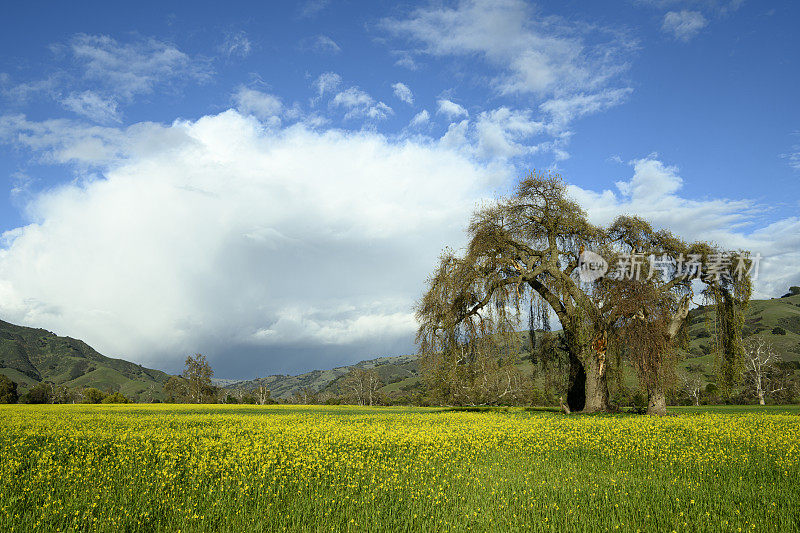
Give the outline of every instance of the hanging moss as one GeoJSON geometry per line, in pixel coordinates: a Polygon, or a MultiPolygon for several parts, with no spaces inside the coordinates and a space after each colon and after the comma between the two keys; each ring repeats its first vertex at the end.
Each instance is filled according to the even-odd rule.
{"type": "Polygon", "coordinates": [[[726,395],[731,394],[734,387],[740,383],[744,372],[744,349],[742,339],[742,330],[744,326],[744,314],[752,292],[752,283],[748,274],[735,278],[727,278],[711,285],[707,293],[712,299],[714,304],[715,340],[716,347],[718,388],[726,395]]]}

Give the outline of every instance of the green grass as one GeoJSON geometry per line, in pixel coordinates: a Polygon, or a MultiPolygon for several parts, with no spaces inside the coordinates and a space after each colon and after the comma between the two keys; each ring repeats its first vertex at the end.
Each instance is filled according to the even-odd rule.
{"type": "Polygon", "coordinates": [[[557,413],[511,408],[475,412],[417,408],[362,408],[342,406],[0,406],[0,531],[423,531],[450,530],[529,531],[702,531],[799,530],[800,424],[797,408],[754,408],[672,409],[680,415],[662,418],[627,415],[566,417],[557,413]]]}

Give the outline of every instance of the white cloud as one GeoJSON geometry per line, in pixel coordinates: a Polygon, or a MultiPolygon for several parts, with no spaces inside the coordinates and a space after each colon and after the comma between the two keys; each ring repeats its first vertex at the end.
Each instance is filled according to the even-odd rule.
{"type": "Polygon", "coordinates": [[[419,127],[426,124],[430,121],[430,113],[426,110],[422,110],[414,116],[410,122],[411,127],[419,127]]]}
{"type": "Polygon", "coordinates": [[[407,336],[409,331],[416,329],[417,325],[413,312],[402,312],[379,314],[363,314],[353,317],[351,309],[345,309],[343,314],[351,316],[339,317],[337,312],[324,309],[291,307],[278,311],[276,320],[270,327],[258,330],[253,335],[253,340],[260,343],[296,343],[311,340],[322,345],[339,344],[350,344],[361,341],[374,341],[376,335],[381,335],[389,338],[407,336]]]}
{"type": "Polygon", "coordinates": [[[228,58],[235,56],[242,58],[247,57],[250,53],[252,49],[252,45],[245,31],[240,31],[233,33],[227,33],[225,40],[219,47],[219,51],[228,58]]]}
{"type": "Polygon", "coordinates": [[[477,151],[480,156],[486,158],[507,158],[535,151],[537,147],[524,144],[522,141],[529,139],[544,130],[544,125],[540,122],[533,120],[529,111],[522,111],[512,110],[506,107],[502,107],[492,111],[482,112],[478,117],[476,125],[477,151]]]}
{"type": "Polygon", "coordinates": [[[715,15],[725,16],[739,9],[745,2],[745,0],[635,0],[636,3],[659,9],[666,9],[675,8],[683,6],[690,6],[700,8],[709,11],[715,15]]]}
{"type": "Polygon", "coordinates": [[[30,121],[23,115],[0,115],[0,141],[28,149],[39,155],[44,163],[75,164],[82,167],[98,167],[112,164],[131,158],[135,158],[159,146],[165,150],[188,141],[180,129],[163,127],[150,123],[138,123],[123,129],[104,126],[91,126],[79,121],[60,119],[53,119],[40,122],[30,121]]]}
{"type": "Polygon", "coordinates": [[[356,87],[351,87],[346,90],[336,94],[332,101],[334,106],[342,106],[347,108],[366,107],[372,104],[374,100],[370,95],[356,87]]]}
{"type": "MultiPolygon", "coordinates": [[[[0,139],[26,147],[55,162],[76,162],[97,167],[102,177],[38,193],[24,192],[30,224],[4,233],[0,250],[0,317],[83,338],[102,352],[164,367],[177,367],[187,352],[202,351],[213,357],[256,348],[269,355],[262,368],[281,366],[280,354],[301,345],[320,355],[308,364],[323,368],[332,346],[347,347],[352,358],[411,348],[414,326],[410,310],[443,245],[461,246],[462,230],[475,203],[509,182],[514,170],[496,159],[519,153],[518,138],[537,135],[542,127],[525,112],[502,108],[479,114],[473,131],[467,119],[451,124],[439,142],[418,138],[389,139],[375,132],[315,131],[302,124],[279,128],[264,128],[263,123],[233,111],[169,125],[142,123],[124,129],[85,125],[72,121],[31,122],[20,116],[0,118],[0,139]],[[476,150],[494,158],[481,164],[473,156],[476,150]]],[[[595,223],[607,223],[621,213],[637,214],[688,239],[710,240],[731,248],[746,248],[765,256],[756,288],[758,295],[775,295],[800,282],[796,269],[800,256],[800,219],[792,217],[759,228],[758,206],[747,200],[712,199],[694,200],[679,196],[683,181],[677,168],[650,156],[632,161],[632,175],[618,182],[615,190],[594,191],[573,186],[569,188],[595,223]]]]}
{"type": "MultiPolygon", "coordinates": [[[[320,354],[311,364],[320,368],[332,364],[317,347],[333,344],[347,347],[367,339],[366,352],[351,353],[350,358],[377,354],[400,341],[403,349],[412,349],[414,325],[410,312],[443,245],[462,243],[465,218],[476,202],[509,178],[509,171],[481,165],[440,143],[409,139],[392,141],[377,133],[331,130],[316,132],[301,125],[267,130],[256,119],[229,112],[171,125],[141,124],[125,129],[92,127],[76,133],[81,137],[95,135],[106,143],[101,179],[70,184],[36,195],[27,208],[32,223],[6,233],[0,253],[0,316],[13,322],[34,325],[84,339],[102,352],[145,363],[177,367],[184,354],[201,350],[213,357],[254,346],[273,357],[262,364],[275,367],[288,343],[300,343],[320,354]]],[[[49,152],[55,160],[69,160],[76,122],[33,123],[18,117],[0,125],[29,147],[49,152]]]]}
{"type": "Polygon", "coordinates": [[[632,44],[617,34],[592,25],[571,23],[558,17],[542,15],[533,7],[522,0],[462,0],[452,7],[435,4],[430,7],[416,9],[405,19],[385,19],[382,26],[390,32],[422,44],[424,53],[436,56],[481,57],[500,71],[492,84],[502,94],[521,93],[550,94],[560,91],[585,91],[603,86],[611,78],[625,69],[627,64],[619,58],[632,44]],[[587,32],[600,41],[592,44],[587,42],[587,32]]]}
{"type": "Polygon", "coordinates": [[[634,175],[630,181],[618,181],[616,184],[621,193],[637,201],[647,202],[673,195],[682,187],[683,183],[678,174],[678,168],[674,166],[666,166],[656,158],[655,154],[651,157],[633,161],[634,175]]]}
{"type": "Polygon", "coordinates": [[[413,94],[409,87],[401,82],[398,82],[392,85],[395,96],[402,101],[413,106],[414,100],[413,94]]]}
{"type": "Polygon", "coordinates": [[[704,16],[700,12],[696,11],[680,10],[682,11],[671,11],[666,13],[662,25],[662,31],[670,34],[680,41],[687,42],[696,36],[708,23],[704,16]]]}
{"type": "Polygon", "coordinates": [[[780,158],[786,159],[790,167],[796,170],[800,170],[800,144],[795,144],[788,153],[781,154],[780,158]]]}
{"type": "Polygon", "coordinates": [[[378,102],[378,103],[371,107],[366,111],[366,115],[370,118],[374,119],[379,120],[387,118],[394,113],[391,107],[382,102],[378,102]]]}
{"type": "Polygon", "coordinates": [[[750,200],[735,200],[719,198],[693,200],[679,195],[683,182],[677,167],[663,164],[654,154],[631,162],[633,177],[616,182],[617,192],[610,190],[598,192],[574,186],[569,187],[570,192],[587,211],[592,222],[598,224],[607,224],[620,214],[636,214],[649,221],[657,228],[666,228],[690,242],[695,240],[710,241],[731,250],[745,249],[762,256],[758,278],[755,284],[756,297],[769,297],[782,294],[789,285],[797,285],[800,280],[796,265],[800,263],[800,218],[790,217],[762,227],[757,227],[763,208],[750,200]]]}
{"type": "Polygon", "coordinates": [[[345,116],[346,119],[366,117],[379,120],[386,118],[394,112],[389,106],[382,102],[377,102],[367,93],[356,87],[350,87],[344,91],[337,93],[331,101],[332,107],[342,107],[347,110],[345,116]]]}
{"type": "Polygon", "coordinates": [[[117,122],[121,122],[121,115],[119,111],[117,102],[112,98],[105,98],[92,91],[86,91],[79,93],[72,93],[61,101],[62,105],[75,113],[86,117],[96,122],[102,123],[117,122]]]}
{"type": "Polygon", "coordinates": [[[3,72],[3,76],[0,79],[0,92],[10,103],[18,105],[27,103],[30,100],[41,95],[55,98],[59,98],[59,88],[63,83],[63,73],[53,74],[42,80],[28,82],[16,84],[11,84],[11,76],[3,72]]]}
{"type": "Polygon", "coordinates": [[[395,62],[395,66],[399,66],[413,71],[418,70],[419,67],[412,56],[408,52],[404,51],[392,51],[393,54],[399,57],[395,62]]]}
{"type": "MultiPolygon", "coordinates": [[[[598,24],[545,14],[536,6],[524,0],[459,0],[449,3],[435,3],[412,10],[407,16],[382,20],[382,27],[391,34],[406,40],[408,57],[424,55],[464,62],[463,69],[468,72],[475,71],[476,60],[482,68],[477,69],[475,82],[484,84],[498,96],[533,99],[530,111],[543,112],[544,118],[535,118],[536,122],[547,122],[545,130],[551,140],[527,146],[517,138],[515,146],[494,144],[499,153],[516,153],[548,150],[559,160],[569,158],[566,147],[572,134],[570,127],[571,121],[586,115],[603,111],[624,101],[632,90],[619,78],[628,69],[630,59],[638,44],[622,30],[604,27],[598,24]]],[[[494,150],[485,143],[483,154],[494,150]]]]}
{"type": "Polygon", "coordinates": [[[308,18],[314,16],[320,12],[329,4],[330,0],[308,0],[300,5],[300,16],[308,18]]]}
{"type": "Polygon", "coordinates": [[[85,78],[104,87],[125,99],[130,99],[137,94],[151,93],[157,85],[167,85],[174,82],[204,82],[210,79],[211,71],[207,61],[189,56],[170,44],[150,38],[122,44],[109,36],[78,34],[70,41],[69,47],[74,59],[81,67],[85,78]]]}
{"type": "Polygon", "coordinates": [[[314,82],[314,86],[317,90],[318,98],[323,96],[324,94],[335,90],[340,86],[342,79],[339,74],[332,72],[327,72],[320,75],[314,82]]]}
{"type": "Polygon", "coordinates": [[[469,120],[463,120],[457,123],[452,123],[448,126],[448,130],[439,141],[440,145],[449,149],[456,150],[465,154],[472,155],[474,151],[467,137],[469,126],[469,120]]]}
{"type": "Polygon", "coordinates": [[[557,134],[565,129],[575,119],[585,115],[596,113],[621,104],[633,92],[629,87],[620,89],[610,89],[588,94],[578,94],[566,97],[551,99],[540,105],[540,110],[546,113],[550,119],[550,127],[553,133],[557,134]]]}
{"type": "Polygon", "coordinates": [[[438,106],[437,113],[446,115],[448,119],[456,118],[462,116],[469,116],[468,111],[462,106],[447,99],[440,99],[437,103],[438,106]]]}
{"type": "Polygon", "coordinates": [[[12,183],[10,191],[11,197],[16,200],[21,197],[26,197],[30,195],[31,191],[31,187],[35,180],[33,177],[21,172],[12,173],[12,183]]]}
{"type": "Polygon", "coordinates": [[[237,107],[242,113],[251,114],[258,118],[263,120],[276,119],[271,121],[272,125],[280,124],[280,120],[276,118],[281,114],[283,107],[281,100],[276,96],[245,87],[240,87],[233,97],[237,107]]]}
{"type": "Polygon", "coordinates": [[[321,53],[326,53],[335,54],[340,52],[341,48],[334,40],[329,37],[325,35],[318,35],[313,41],[311,48],[315,51],[321,53]]]}

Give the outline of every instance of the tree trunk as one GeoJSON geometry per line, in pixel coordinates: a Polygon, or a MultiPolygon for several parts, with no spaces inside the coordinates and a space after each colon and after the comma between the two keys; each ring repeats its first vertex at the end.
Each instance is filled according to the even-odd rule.
{"type": "Polygon", "coordinates": [[[652,415],[662,416],[666,415],[666,400],[665,395],[662,389],[659,387],[650,391],[648,401],[647,414],[652,415]]]}
{"type": "Polygon", "coordinates": [[[763,391],[758,391],[758,397],[759,405],[765,405],[765,402],[764,395],[763,391]]]}
{"type": "Polygon", "coordinates": [[[586,375],[585,393],[586,399],[585,405],[582,411],[588,413],[610,411],[609,391],[606,376],[606,367],[605,352],[599,352],[589,347],[585,352],[588,356],[583,358],[586,375]]]}
{"type": "Polygon", "coordinates": [[[570,351],[569,356],[570,367],[569,382],[569,387],[567,397],[567,404],[570,411],[575,412],[583,410],[586,402],[586,374],[583,365],[578,357],[570,351]]]}

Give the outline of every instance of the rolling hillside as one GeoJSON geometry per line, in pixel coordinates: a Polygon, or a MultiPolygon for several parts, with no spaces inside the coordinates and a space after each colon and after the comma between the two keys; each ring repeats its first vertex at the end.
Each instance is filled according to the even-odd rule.
{"type": "MultiPolygon", "coordinates": [[[[343,366],[328,370],[318,370],[295,376],[279,375],[228,384],[225,388],[231,390],[249,390],[262,385],[270,389],[272,397],[278,399],[289,399],[297,392],[307,389],[317,392],[338,393],[338,382],[352,367],[376,369],[384,385],[381,390],[385,393],[396,393],[400,391],[418,391],[420,387],[418,357],[413,355],[395,357],[386,357],[360,362],[351,366],[343,366]]],[[[746,325],[743,332],[745,336],[756,335],[766,338],[771,342],[784,361],[791,362],[800,370],[800,294],[766,300],[753,300],[749,304],[746,316],[746,325]],[[773,333],[774,328],[781,328],[785,334],[773,333]]],[[[699,307],[689,312],[689,333],[690,343],[678,367],[690,374],[701,374],[705,382],[714,381],[714,356],[709,353],[711,338],[709,332],[713,325],[711,311],[708,307],[699,307]]],[[[632,369],[625,369],[625,386],[636,387],[636,379],[632,369]]],[[[518,366],[523,370],[529,370],[531,362],[524,357],[518,366]]]]}
{"type": "Polygon", "coordinates": [[[163,385],[170,375],[160,371],[146,368],[134,363],[104,356],[82,341],[68,337],[59,337],[47,330],[18,326],[0,320],[0,372],[19,384],[20,391],[25,391],[43,381],[74,388],[79,387],[95,387],[102,390],[117,391],[134,399],[156,398],[161,397],[163,385]]]}
{"type": "MultiPolygon", "coordinates": [[[[767,300],[752,300],[748,305],[743,333],[745,339],[754,335],[768,340],[784,361],[792,363],[796,369],[800,369],[800,294],[767,300]]],[[[713,316],[710,309],[701,307],[692,311],[689,316],[689,332],[690,344],[685,358],[679,363],[679,367],[690,373],[702,373],[706,381],[714,380],[714,356],[709,353],[712,341],[709,332],[713,330],[713,316]]]]}

